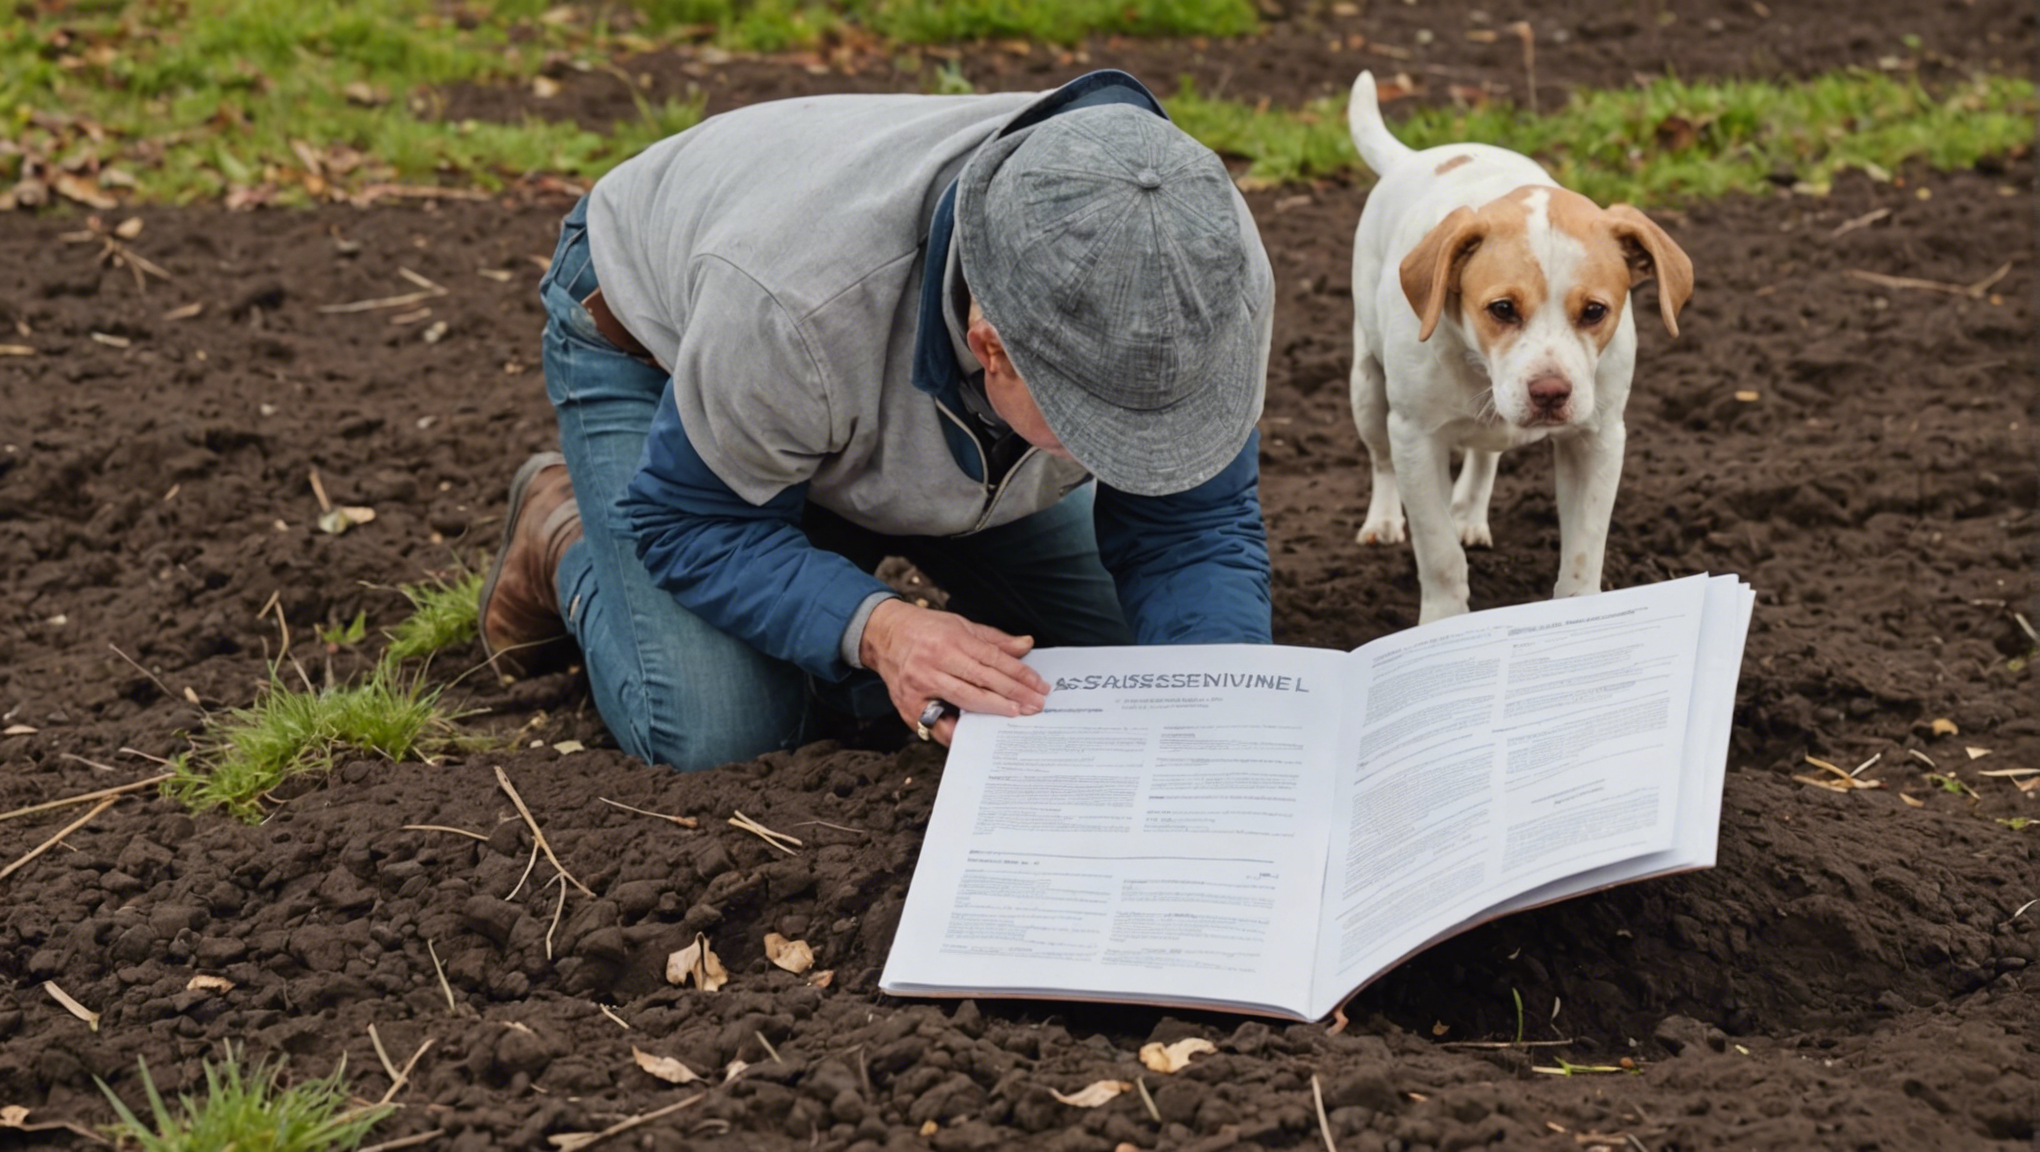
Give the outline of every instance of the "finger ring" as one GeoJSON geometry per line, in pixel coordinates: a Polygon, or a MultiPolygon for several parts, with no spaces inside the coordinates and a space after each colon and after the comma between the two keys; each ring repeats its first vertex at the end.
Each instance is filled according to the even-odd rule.
{"type": "Polygon", "coordinates": [[[949,707],[948,703],[938,698],[928,700],[915,727],[916,736],[923,741],[932,739],[931,726],[938,723],[949,707]]]}

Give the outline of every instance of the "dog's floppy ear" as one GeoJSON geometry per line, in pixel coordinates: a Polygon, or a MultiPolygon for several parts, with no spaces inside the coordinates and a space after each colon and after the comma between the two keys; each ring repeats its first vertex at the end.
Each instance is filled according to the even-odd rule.
{"type": "Polygon", "coordinates": [[[1632,288],[1655,275],[1658,282],[1658,296],[1662,320],[1672,337],[1678,335],[1676,316],[1691,296],[1694,286],[1694,270],[1689,257],[1666,232],[1634,206],[1616,203],[1606,210],[1607,220],[1629,266],[1632,288]]]}
{"type": "Polygon", "coordinates": [[[1436,328],[1447,298],[1457,291],[1460,269],[1486,237],[1486,227],[1470,208],[1460,207],[1451,212],[1425,236],[1423,240],[1404,257],[1398,269],[1405,296],[1422,321],[1418,341],[1426,341],[1436,328]]]}

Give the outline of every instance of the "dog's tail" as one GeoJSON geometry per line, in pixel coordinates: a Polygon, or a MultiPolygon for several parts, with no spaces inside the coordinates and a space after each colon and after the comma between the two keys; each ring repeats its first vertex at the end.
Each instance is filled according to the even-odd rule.
{"type": "Polygon", "coordinates": [[[1415,152],[1391,135],[1381,115],[1372,71],[1361,71],[1354,84],[1348,110],[1349,131],[1356,149],[1365,163],[1378,177],[1415,152]]]}

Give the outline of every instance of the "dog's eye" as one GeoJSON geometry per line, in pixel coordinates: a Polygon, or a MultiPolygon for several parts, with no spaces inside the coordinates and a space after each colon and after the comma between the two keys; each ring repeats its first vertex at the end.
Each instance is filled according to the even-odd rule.
{"type": "Polygon", "coordinates": [[[1596,301],[1587,303],[1581,310],[1579,320],[1581,326],[1591,326],[1596,325],[1606,318],[1609,310],[1606,304],[1596,301]]]}
{"type": "Polygon", "coordinates": [[[1505,324],[1513,324],[1520,318],[1515,305],[1512,300],[1504,298],[1493,301],[1487,307],[1487,312],[1496,320],[1505,324]]]}

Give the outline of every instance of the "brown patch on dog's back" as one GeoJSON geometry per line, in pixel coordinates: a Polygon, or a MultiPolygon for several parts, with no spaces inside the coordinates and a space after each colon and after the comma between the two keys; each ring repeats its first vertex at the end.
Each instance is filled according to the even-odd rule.
{"type": "Polygon", "coordinates": [[[1471,162],[1472,156],[1462,154],[1443,161],[1435,170],[1435,174],[1442,175],[1471,162]]]}

